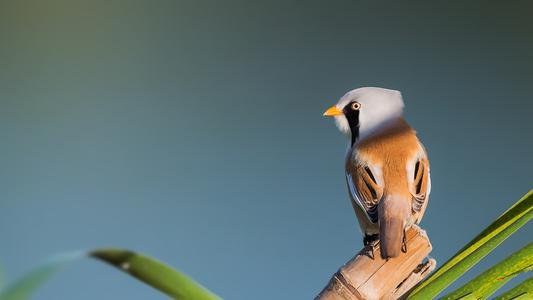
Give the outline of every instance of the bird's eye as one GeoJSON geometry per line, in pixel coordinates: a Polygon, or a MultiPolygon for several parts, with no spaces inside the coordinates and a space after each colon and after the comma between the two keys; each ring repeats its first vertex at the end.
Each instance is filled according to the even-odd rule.
{"type": "Polygon", "coordinates": [[[359,110],[361,108],[361,104],[357,102],[353,102],[351,106],[352,110],[359,110]]]}

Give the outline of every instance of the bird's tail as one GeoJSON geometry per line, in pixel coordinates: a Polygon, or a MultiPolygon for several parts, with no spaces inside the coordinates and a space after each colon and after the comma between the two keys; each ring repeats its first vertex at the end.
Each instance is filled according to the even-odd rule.
{"type": "Polygon", "coordinates": [[[404,231],[410,212],[409,201],[403,197],[394,195],[387,195],[382,199],[378,205],[379,226],[380,234],[379,234],[381,254],[382,258],[397,257],[402,249],[402,244],[404,240],[404,231]]]}

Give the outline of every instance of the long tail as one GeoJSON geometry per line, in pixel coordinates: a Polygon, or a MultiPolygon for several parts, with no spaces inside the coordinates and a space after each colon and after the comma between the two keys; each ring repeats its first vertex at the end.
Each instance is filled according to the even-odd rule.
{"type": "Polygon", "coordinates": [[[388,195],[383,198],[378,205],[378,217],[380,234],[379,235],[381,252],[381,256],[384,258],[395,257],[399,255],[402,248],[402,244],[404,236],[404,231],[410,212],[410,208],[409,201],[403,197],[392,195],[388,195]]]}

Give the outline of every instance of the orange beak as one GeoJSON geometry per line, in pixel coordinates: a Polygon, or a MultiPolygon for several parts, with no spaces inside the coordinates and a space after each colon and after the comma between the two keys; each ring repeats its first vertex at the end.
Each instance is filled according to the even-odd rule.
{"type": "Polygon", "coordinates": [[[332,106],[324,112],[323,116],[335,116],[342,115],[343,113],[342,111],[335,106],[332,106]]]}

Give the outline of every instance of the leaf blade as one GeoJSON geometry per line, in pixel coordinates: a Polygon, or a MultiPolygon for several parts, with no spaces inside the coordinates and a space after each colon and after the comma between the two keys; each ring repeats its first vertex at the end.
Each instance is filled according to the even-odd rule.
{"type": "Polygon", "coordinates": [[[530,243],[524,247],[485,271],[470,281],[454,291],[444,296],[442,299],[458,299],[465,295],[470,294],[474,295],[478,299],[486,299],[511,279],[523,272],[529,271],[533,264],[533,243],[530,243]]]}
{"type": "Polygon", "coordinates": [[[525,280],[524,281],[508,291],[494,298],[494,300],[499,300],[522,299],[529,299],[533,298],[533,276],[525,280]]]}
{"type": "Polygon", "coordinates": [[[123,249],[110,248],[108,249],[100,249],[93,251],[89,255],[92,257],[108,263],[166,294],[175,299],[186,300],[198,299],[199,300],[219,300],[220,298],[192,279],[159,261],[147,256],[123,249]]]}
{"type": "Polygon", "coordinates": [[[175,299],[184,300],[219,300],[221,298],[214,294],[186,275],[168,266],[157,260],[145,255],[122,249],[99,249],[89,252],[76,252],[59,255],[47,261],[0,290],[0,300],[27,300],[35,293],[37,289],[47,282],[51,277],[62,269],[68,264],[76,260],[89,257],[103,261],[112,265],[126,272],[135,278],[143,282],[175,299]]]}
{"type": "Polygon", "coordinates": [[[30,298],[36,290],[51,278],[54,274],[58,272],[71,262],[85,256],[84,253],[77,252],[73,252],[56,256],[35,268],[14,282],[0,289],[0,300],[25,300],[30,298]]]}
{"type": "Polygon", "coordinates": [[[436,297],[442,291],[494,249],[508,237],[533,218],[533,190],[530,190],[527,194],[506,211],[458,252],[436,271],[432,274],[409,294],[408,299],[428,299],[436,297]]]}

